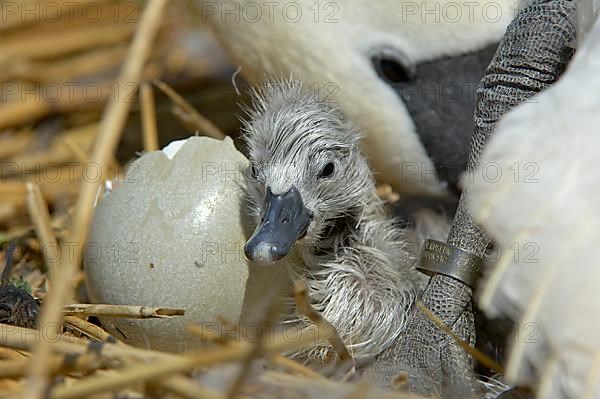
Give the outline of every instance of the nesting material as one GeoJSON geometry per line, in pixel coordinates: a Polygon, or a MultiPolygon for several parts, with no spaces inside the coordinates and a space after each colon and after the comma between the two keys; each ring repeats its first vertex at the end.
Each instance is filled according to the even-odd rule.
{"type": "Polygon", "coordinates": [[[252,229],[246,214],[244,173],[248,163],[246,158],[236,150],[230,138],[221,141],[204,137],[192,137],[183,141],[173,142],[163,150],[145,154],[129,167],[125,180],[98,204],[84,258],[88,291],[92,301],[105,304],[157,306],[185,309],[185,316],[158,320],[137,320],[101,317],[104,326],[118,338],[135,345],[173,351],[184,351],[201,343],[185,332],[185,324],[201,323],[210,328],[219,316],[235,323],[257,321],[273,295],[288,289],[289,279],[285,263],[262,268],[248,263],[243,253],[243,246],[252,229]]]}

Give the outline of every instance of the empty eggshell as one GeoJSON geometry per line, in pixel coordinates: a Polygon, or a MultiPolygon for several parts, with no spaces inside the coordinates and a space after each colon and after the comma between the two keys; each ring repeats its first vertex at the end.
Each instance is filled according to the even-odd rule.
{"type": "Polygon", "coordinates": [[[236,150],[230,137],[222,141],[203,137],[192,137],[170,144],[162,151],[147,153],[131,164],[123,181],[98,203],[84,257],[87,289],[91,300],[97,303],[185,308],[185,316],[168,319],[133,319],[101,318],[103,325],[118,338],[134,345],[172,351],[184,351],[200,345],[200,341],[185,332],[186,323],[198,323],[212,329],[219,315],[234,323],[256,321],[273,295],[289,292],[288,263],[297,261],[294,255],[274,266],[264,267],[251,264],[243,255],[243,246],[253,226],[246,212],[244,171],[249,161],[236,150]]]}

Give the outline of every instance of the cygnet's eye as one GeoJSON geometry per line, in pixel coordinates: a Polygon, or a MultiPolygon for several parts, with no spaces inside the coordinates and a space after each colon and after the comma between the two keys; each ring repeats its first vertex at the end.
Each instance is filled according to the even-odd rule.
{"type": "Polygon", "coordinates": [[[335,169],[334,164],[333,162],[328,162],[323,168],[319,174],[319,178],[326,178],[331,176],[332,175],[333,175],[335,169]]]}
{"type": "Polygon", "coordinates": [[[251,167],[250,171],[251,177],[255,179],[256,177],[257,179],[257,170],[255,166],[255,165],[252,164],[251,167]]]}

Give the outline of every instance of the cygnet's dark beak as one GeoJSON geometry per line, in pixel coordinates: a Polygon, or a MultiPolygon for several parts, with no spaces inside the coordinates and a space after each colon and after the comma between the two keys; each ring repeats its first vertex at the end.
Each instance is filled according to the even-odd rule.
{"type": "Polygon", "coordinates": [[[305,235],[313,216],[312,212],[305,207],[301,196],[298,190],[293,185],[286,193],[274,195],[268,186],[264,205],[265,213],[263,218],[244,248],[245,255],[251,260],[263,264],[269,264],[279,260],[287,255],[296,241],[305,235]]]}

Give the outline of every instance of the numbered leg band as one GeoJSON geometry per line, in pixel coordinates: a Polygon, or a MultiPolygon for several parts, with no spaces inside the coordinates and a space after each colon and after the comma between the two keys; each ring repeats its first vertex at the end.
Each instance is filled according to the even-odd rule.
{"type": "Polygon", "coordinates": [[[420,263],[417,268],[420,271],[429,275],[436,274],[442,274],[458,280],[472,287],[475,283],[480,275],[481,269],[482,258],[472,254],[459,248],[437,240],[427,240],[425,244],[420,263]]]}

